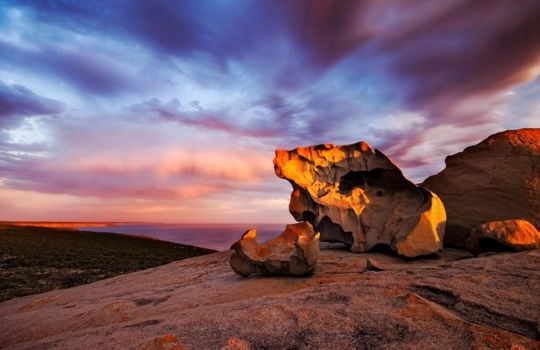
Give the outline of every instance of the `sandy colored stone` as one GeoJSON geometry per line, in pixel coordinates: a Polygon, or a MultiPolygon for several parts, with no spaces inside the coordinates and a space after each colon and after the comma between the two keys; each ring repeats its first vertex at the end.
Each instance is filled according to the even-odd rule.
{"type": "Polygon", "coordinates": [[[187,349],[220,349],[225,346],[246,344],[254,349],[538,349],[540,304],[540,250],[471,258],[466,252],[451,250],[423,259],[412,260],[378,253],[357,254],[343,250],[320,250],[316,272],[309,277],[258,276],[243,278],[232,271],[229,265],[230,252],[222,252],[186,260],[85,285],[7,301],[0,304],[0,348],[12,350],[33,349],[75,350],[80,349],[136,349],[147,347],[169,346],[175,342],[187,349]],[[371,259],[384,267],[384,271],[366,271],[366,259],[371,259]]]}
{"type": "Polygon", "coordinates": [[[178,340],[176,336],[171,334],[168,334],[161,337],[157,337],[153,340],[138,347],[138,350],[187,350],[178,340]]]}
{"type": "Polygon", "coordinates": [[[311,273],[315,270],[319,249],[319,234],[314,233],[312,225],[306,221],[302,223],[287,225],[283,233],[277,237],[263,243],[258,243],[256,239],[256,229],[249,230],[244,234],[240,240],[233,244],[231,248],[233,252],[231,256],[230,263],[233,270],[240,275],[246,277],[253,273],[260,273],[297,276],[311,273]]]}
{"type": "Polygon", "coordinates": [[[540,232],[529,222],[525,220],[504,220],[485,223],[472,230],[470,238],[467,240],[466,245],[469,251],[475,255],[500,248],[505,248],[512,251],[521,251],[535,249],[540,249],[540,232]],[[490,242],[496,242],[496,244],[490,244],[490,242]]]}
{"type": "Polygon", "coordinates": [[[240,339],[236,337],[231,337],[227,342],[221,349],[222,350],[250,350],[251,348],[248,342],[244,340],[240,339]]]}
{"type": "Polygon", "coordinates": [[[445,243],[458,247],[463,247],[473,228],[487,222],[514,219],[529,220],[536,228],[540,230],[540,129],[521,129],[494,134],[478,144],[467,148],[462,152],[446,157],[446,168],[438,174],[428,178],[421,184],[440,196],[446,207],[447,218],[445,243]]]}
{"type": "Polygon", "coordinates": [[[300,147],[293,150],[277,150],[273,165],[277,176],[288,180],[293,186],[289,208],[292,215],[298,221],[309,221],[321,235],[321,241],[346,243],[354,252],[366,252],[379,244],[385,244],[400,255],[411,257],[435,253],[442,248],[446,219],[445,208],[436,194],[417,186],[404,177],[400,169],[380,151],[374,150],[364,141],[355,144],[340,146],[328,144],[306,147],[300,147]]]}
{"type": "Polygon", "coordinates": [[[366,259],[366,269],[369,271],[383,271],[384,269],[375,259],[371,259],[370,258],[366,259]]]}

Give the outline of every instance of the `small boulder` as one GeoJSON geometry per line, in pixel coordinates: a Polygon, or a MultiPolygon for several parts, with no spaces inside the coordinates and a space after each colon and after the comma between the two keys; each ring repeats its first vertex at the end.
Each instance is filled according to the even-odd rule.
{"type": "Polygon", "coordinates": [[[314,271],[316,266],[319,249],[319,234],[314,234],[313,228],[311,224],[307,222],[302,223],[287,225],[285,231],[279,236],[264,243],[259,244],[256,240],[256,229],[252,229],[243,234],[242,238],[231,246],[233,252],[230,259],[230,265],[235,272],[245,277],[253,273],[261,273],[287,275],[305,275],[314,271]]]}
{"type": "Polygon", "coordinates": [[[505,250],[512,251],[520,251],[538,249],[540,248],[540,234],[532,224],[525,220],[506,220],[502,221],[496,221],[485,223],[473,229],[469,238],[466,243],[468,250],[473,254],[477,255],[484,252],[505,250]]]}
{"type": "Polygon", "coordinates": [[[366,252],[379,244],[386,245],[399,254],[408,257],[432,254],[442,249],[446,219],[445,208],[436,194],[418,186],[407,179],[393,162],[381,152],[373,149],[364,141],[355,144],[340,146],[329,144],[298,148],[291,150],[277,150],[274,161],[275,175],[289,181],[293,186],[289,207],[290,212],[297,221],[309,221],[321,235],[321,241],[346,243],[353,252],[366,252]]]}
{"type": "Polygon", "coordinates": [[[366,270],[369,271],[373,271],[377,272],[384,271],[384,269],[376,260],[368,258],[366,261],[366,270]]]}

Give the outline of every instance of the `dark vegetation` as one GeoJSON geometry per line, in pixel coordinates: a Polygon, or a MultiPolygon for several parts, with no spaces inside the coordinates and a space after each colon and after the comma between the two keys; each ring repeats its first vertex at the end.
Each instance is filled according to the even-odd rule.
{"type": "Polygon", "coordinates": [[[58,288],[65,288],[93,282],[118,275],[161,265],[174,261],[211,253],[212,250],[151,239],[111,233],[101,233],[41,227],[0,225],[0,302],[16,297],[43,292],[58,288]]]}

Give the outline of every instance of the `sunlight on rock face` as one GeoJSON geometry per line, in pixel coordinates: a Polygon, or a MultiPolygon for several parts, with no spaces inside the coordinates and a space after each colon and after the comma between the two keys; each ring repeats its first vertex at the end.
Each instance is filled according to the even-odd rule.
{"type": "Polygon", "coordinates": [[[527,250],[540,249],[540,233],[528,220],[503,220],[488,222],[472,229],[470,238],[466,241],[466,246],[470,252],[476,255],[484,252],[501,250],[516,251],[522,251],[527,250]]]}
{"type": "Polygon", "coordinates": [[[510,130],[491,135],[479,143],[466,148],[461,152],[448,156],[445,161],[446,167],[443,171],[426,179],[421,185],[439,194],[444,202],[448,218],[445,245],[463,248],[473,229],[487,222],[504,220],[525,219],[540,230],[540,128],[530,129],[510,130]]]}
{"type": "Polygon", "coordinates": [[[230,260],[230,264],[234,271],[242,276],[246,277],[252,273],[263,273],[287,275],[304,275],[313,272],[315,268],[319,251],[319,234],[314,234],[313,228],[311,224],[307,222],[302,223],[287,225],[285,231],[279,236],[264,243],[259,244],[256,240],[256,230],[252,229],[246,232],[238,242],[237,242],[230,248],[234,250],[230,260]]]}
{"type": "Polygon", "coordinates": [[[294,218],[299,221],[307,221],[313,224],[315,230],[321,232],[321,241],[338,241],[350,245],[352,251],[361,252],[368,251],[378,244],[386,244],[399,254],[411,257],[434,253],[442,248],[446,216],[444,206],[436,194],[417,186],[404,177],[399,168],[379,150],[373,150],[365,141],[354,144],[342,146],[328,144],[299,148],[292,150],[277,150],[273,165],[277,176],[288,180],[293,186],[289,208],[294,218]]]}

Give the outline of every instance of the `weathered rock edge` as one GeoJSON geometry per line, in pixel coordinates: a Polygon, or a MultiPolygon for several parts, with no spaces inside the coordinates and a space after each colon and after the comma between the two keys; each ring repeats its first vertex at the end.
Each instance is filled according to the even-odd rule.
{"type": "Polygon", "coordinates": [[[416,185],[404,177],[400,169],[380,151],[374,150],[365,142],[359,142],[354,144],[339,146],[328,144],[306,147],[301,147],[291,150],[277,150],[274,160],[274,168],[277,176],[289,181],[293,188],[290,201],[289,209],[296,221],[309,221],[321,235],[321,241],[336,241],[346,243],[353,252],[367,252],[378,244],[385,244],[400,255],[411,257],[432,254],[442,249],[445,230],[446,215],[443,203],[435,193],[416,185]]]}
{"type": "Polygon", "coordinates": [[[314,233],[312,225],[306,222],[296,224],[286,225],[286,228],[282,234],[266,242],[259,244],[256,239],[256,229],[251,229],[244,233],[241,239],[233,244],[231,248],[233,250],[230,261],[230,265],[235,272],[242,276],[246,277],[253,273],[260,273],[299,276],[310,274],[315,270],[319,249],[319,234],[314,233]]]}

